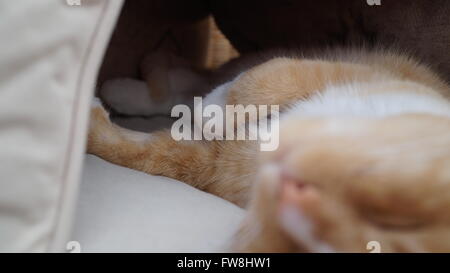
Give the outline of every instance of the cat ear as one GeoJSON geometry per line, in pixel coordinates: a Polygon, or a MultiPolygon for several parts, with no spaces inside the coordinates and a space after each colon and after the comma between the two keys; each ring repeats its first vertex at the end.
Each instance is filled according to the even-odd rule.
{"type": "Polygon", "coordinates": [[[324,222],[322,210],[322,197],[320,193],[316,188],[288,179],[282,179],[279,202],[278,216],[283,230],[302,247],[312,252],[334,252],[332,247],[321,241],[317,236],[317,230],[324,222]]]}

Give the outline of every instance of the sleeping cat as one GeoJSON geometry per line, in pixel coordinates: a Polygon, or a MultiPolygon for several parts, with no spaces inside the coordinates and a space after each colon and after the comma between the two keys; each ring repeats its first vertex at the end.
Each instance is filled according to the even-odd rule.
{"type": "Polygon", "coordinates": [[[347,50],[330,50],[322,53],[268,57],[241,65],[236,62],[234,72],[225,73],[232,78],[214,89],[205,99],[205,104],[230,105],[279,105],[281,110],[280,123],[280,146],[275,152],[261,152],[257,141],[174,141],[169,130],[149,134],[131,131],[114,125],[109,119],[108,114],[99,103],[93,105],[88,141],[88,152],[116,164],[149,173],[173,178],[223,198],[248,209],[248,214],[230,247],[233,251],[244,252],[365,252],[369,242],[377,242],[383,252],[450,252],[450,103],[448,99],[450,87],[428,68],[405,56],[385,51],[347,50]]]}

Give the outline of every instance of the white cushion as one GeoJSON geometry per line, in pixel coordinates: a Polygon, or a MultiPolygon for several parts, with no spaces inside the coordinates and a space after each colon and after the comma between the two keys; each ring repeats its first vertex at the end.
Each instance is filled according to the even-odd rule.
{"type": "Polygon", "coordinates": [[[110,164],[94,156],[88,156],[85,163],[76,219],[73,240],[79,242],[82,252],[193,252],[216,252],[226,250],[227,245],[242,220],[244,211],[236,206],[226,201],[169,178],[152,176],[147,174],[110,164]]]}
{"type": "Polygon", "coordinates": [[[1,38],[0,51],[0,251],[27,251],[31,252],[64,251],[68,238],[73,217],[73,213],[85,143],[89,108],[98,68],[122,4],[122,0],[81,0],[82,6],[69,6],[65,0],[39,0],[37,1],[0,1],[0,34],[1,38]]]}

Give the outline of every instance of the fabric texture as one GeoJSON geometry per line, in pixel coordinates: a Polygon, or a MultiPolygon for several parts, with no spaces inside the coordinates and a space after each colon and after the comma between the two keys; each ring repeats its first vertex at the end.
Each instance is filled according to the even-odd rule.
{"type": "Polygon", "coordinates": [[[249,53],[267,49],[289,48],[298,49],[317,49],[338,46],[357,46],[362,44],[366,47],[377,46],[386,47],[408,52],[433,68],[446,80],[450,82],[450,56],[449,52],[450,36],[450,0],[381,0],[381,5],[370,5],[367,0],[344,0],[286,1],[262,0],[252,0],[242,1],[237,4],[233,1],[225,0],[210,0],[210,10],[221,30],[241,54],[249,53]]]}
{"type": "Polygon", "coordinates": [[[244,214],[243,210],[232,204],[215,196],[205,193],[178,181],[163,177],[152,176],[144,173],[114,165],[96,157],[88,155],[85,162],[76,218],[72,239],[80,244],[80,252],[219,252],[227,250],[227,244],[239,226],[244,214]]]}
{"type": "Polygon", "coordinates": [[[98,68],[122,4],[122,0],[81,0],[81,6],[70,6],[66,0],[41,0],[37,1],[0,1],[0,33],[2,40],[0,47],[0,218],[0,251],[29,252],[43,252],[64,251],[72,223],[73,213],[85,143],[89,109],[98,68]]]}

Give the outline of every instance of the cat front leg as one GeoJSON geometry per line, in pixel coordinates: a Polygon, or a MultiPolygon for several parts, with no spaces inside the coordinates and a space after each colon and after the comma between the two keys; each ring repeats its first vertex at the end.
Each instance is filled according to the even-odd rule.
{"type": "Polygon", "coordinates": [[[165,51],[158,51],[150,54],[144,58],[141,66],[142,80],[127,78],[120,78],[109,80],[103,83],[99,91],[99,95],[104,103],[109,107],[121,114],[140,116],[164,115],[169,116],[172,107],[178,104],[185,104],[191,106],[194,95],[202,95],[209,87],[207,83],[206,72],[195,68],[186,60],[180,57],[165,51]]]}
{"type": "Polygon", "coordinates": [[[170,131],[166,130],[149,134],[130,130],[120,127],[110,121],[109,116],[99,101],[94,101],[91,111],[91,118],[89,128],[87,152],[98,156],[112,163],[155,175],[161,175],[181,180],[196,187],[201,187],[210,180],[205,177],[211,177],[213,168],[210,162],[214,162],[208,148],[203,142],[186,142],[182,141],[178,142],[171,137],[170,131]]]}
{"type": "Polygon", "coordinates": [[[138,132],[119,127],[111,122],[107,113],[97,99],[93,104],[89,129],[87,152],[98,156],[112,163],[154,175],[160,175],[179,180],[197,188],[221,197],[242,207],[247,204],[252,177],[255,172],[255,161],[257,157],[257,143],[242,141],[177,141],[173,139],[170,130],[165,130],[150,134],[138,132]]]}

